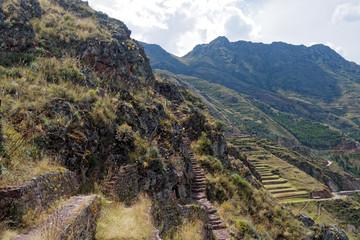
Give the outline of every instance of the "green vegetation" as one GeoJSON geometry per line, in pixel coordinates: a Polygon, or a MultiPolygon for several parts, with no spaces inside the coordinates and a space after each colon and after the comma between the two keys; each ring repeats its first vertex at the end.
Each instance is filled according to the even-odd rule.
{"type": "Polygon", "coordinates": [[[244,138],[240,139],[228,139],[233,145],[239,149],[239,151],[246,155],[249,162],[253,164],[260,174],[270,175],[266,177],[274,177],[277,179],[264,181],[268,183],[265,187],[268,189],[279,187],[285,187],[289,188],[294,187],[298,190],[305,190],[309,192],[322,190],[326,187],[317,180],[295,166],[289,160],[293,158],[299,162],[306,161],[306,159],[302,159],[296,154],[284,147],[282,147],[270,141],[256,138],[244,138]],[[272,185],[270,181],[281,181],[287,180],[287,183],[272,185]],[[268,172],[261,173],[260,170],[268,172]]]}
{"type": "Polygon", "coordinates": [[[316,148],[325,149],[329,149],[341,143],[342,139],[342,136],[340,132],[331,129],[327,126],[325,126],[319,123],[313,122],[309,120],[303,119],[295,119],[289,115],[285,114],[278,113],[277,115],[272,116],[274,120],[278,122],[292,133],[300,142],[306,146],[316,148]]]}
{"type": "Polygon", "coordinates": [[[331,201],[322,201],[293,203],[285,204],[296,214],[301,213],[305,213],[310,215],[314,219],[316,223],[321,223],[325,222],[329,224],[336,224],[345,230],[350,238],[351,239],[357,239],[360,233],[359,231],[360,223],[359,218],[360,220],[359,212],[358,210],[360,206],[360,194],[355,194],[357,195],[349,196],[344,199],[335,200],[331,201]]]}
{"type": "Polygon", "coordinates": [[[152,66],[158,74],[167,77],[177,84],[183,85],[195,92],[204,101],[212,115],[228,124],[227,131],[231,133],[256,134],[256,136],[294,142],[295,138],[309,148],[328,149],[340,144],[354,143],[354,140],[359,140],[360,126],[356,124],[360,107],[357,97],[360,87],[358,80],[360,73],[360,67],[349,63],[328,47],[320,45],[309,47],[295,46],[283,43],[261,44],[240,41],[233,43],[222,37],[206,45],[199,46],[182,58],[173,58],[163,50],[156,49],[152,46],[144,45],[151,59],[152,66]],[[327,57],[332,55],[331,62],[327,57]]]}
{"type": "Polygon", "coordinates": [[[193,148],[195,153],[199,154],[200,155],[210,155],[212,154],[211,143],[211,142],[207,136],[206,133],[203,132],[201,136],[196,143],[196,144],[193,148]]]}
{"type": "Polygon", "coordinates": [[[360,154],[358,153],[352,153],[348,154],[335,154],[331,155],[331,160],[335,162],[342,168],[345,170],[350,172],[359,177],[360,177],[360,154]]]}
{"type": "Polygon", "coordinates": [[[299,222],[294,219],[275,202],[266,191],[261,190],[256,190],[243,178],[246,174],[241,169],[239,160],[232,160],[230,170],[224,167],[220,160],[208,155],[196,156],[200,164],[206,173],[206,186],[207,196],[209,200],[214,202],[218,209],[222,220],[232,229],[239,238],[244,239],[250,239],[260,235],[262,239],[275,239],[281,236],[286,239],[299,239],[303,236],[301,232],[304,231],[299,222]]]}

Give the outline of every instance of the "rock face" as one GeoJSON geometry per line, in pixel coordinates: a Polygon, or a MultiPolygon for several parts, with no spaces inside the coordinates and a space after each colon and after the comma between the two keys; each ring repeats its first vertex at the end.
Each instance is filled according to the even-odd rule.
{"type": "Polygon", "coordinates": [[[344,230],[336,227],[335,225],[329,225],[321,224],[315,227],[315,234],[313,239],[320,240],[349,240],[344,230]]]}
{"type": "MultiPolygon", "coordinates": [[[[199,219],[206,223],[207,219],[207,215],[205,209],[192,205],[168,204],[160,205],[161,204],[153,206],[151,210],[154,217],[156,227],[159,228],[161,227],[161,233],[165,233],[170,230],[177,226],[181,225],[184,219],[199,219]]],[[[208,229],[202,229],[207,231],[205,232],[206,239],[213,239],[210,235],[211,231],[208,229]]]]}
{"type": "Polygon", "coordinates": [[[313,230],[313,235],[312,239],[317,240],[347,240],[349,239],[346,234],[344,230],[340,228],[337,228],[336,225],[330,224],[331,225],[321,224],[315,224],[315,221],[307,214],[302,213],[297,216],[297,219],[303,223],[305,227],[309,228],[309,229],[313,230]]]}
{"type": "MultiPolygon", "coordinates": [[[[135,163],[136,164],[130,164],[123,167],[118,175],[113,180],[113,194],[122,201],[130,202],[136,198],[140,192],[145,192],[153,198],[151,199],[161,202],[173,201],[175,200],[186,201],[186,199],[189,194],[186,189],[187,180],[182,172],[178,171],[174,168],[167,169],[165,173],[158,173],[153,170],[135,163]]],[[[149,168],[151,168],[150,164],[149,168]]]]}
{"type": "Polygon", "coordinates": [[[2,54],[10,51],[15,52],[20,52],[26,50],[34,44],[35,33],[33,28],[29,23],[32,19],[41,17],[41,11],[40,4],[35,0],[20,0],[18,5],[14,0],[14,4],[8,4],[4,10],[0,5],[0,47],[2,54]]]}
{"type": "Polygon", "coordinates": [[[86,63],[90,67],[101,73],[106,73],[112,76],[112,78],[148,84],[152,85],[154,82],[154,78],[149,60],[145,54],[143,47],[136,41],[130,38],[131,31],[121,21],[110,18],[105,14],[92,11],[84,1],[62,0],[56,2],[65,10],[61,13],[64,17],[67,11],[75,15],[80,18],[92,18],[97,20],[98,27],[102,30],[106,29],[109,35],[99,34],[95,36],[90,36],[84,40],[78,40],[74,39],[69,42],[56,37],[49,39],[34,40],[37,32],[31,24],[32,19],[40,19],[46,13],[37,0],[20,0],[19,4],[15,1],[7,1],[4,8],[0,6],[0,47],[4,60],[9,52],[13,56],[15,51],[22,55],[18,60],[31,56],[35,52],[37,47],[41,47],[49,56],[59,55],[55,51],[63,50],[63,55],[70,54],[86,63]],[[29,56],[22,56],[28,53],[29,56]]]}
{"type": "Polygon", "coordinates": [[[174,84],[169,83],[165,82],[156,82],[154,87],[157,92],[164,96],[168,99],[172,101],[183,102],[184,100],[179,92],[180,87],[174,84]]]}
{"type": "Polygon", "coordinates": [[[315,221],[307,214],[302,213],[297,216],[298,220],[299,220],[307,227],[312,227],[315,223],[315,221]]]}

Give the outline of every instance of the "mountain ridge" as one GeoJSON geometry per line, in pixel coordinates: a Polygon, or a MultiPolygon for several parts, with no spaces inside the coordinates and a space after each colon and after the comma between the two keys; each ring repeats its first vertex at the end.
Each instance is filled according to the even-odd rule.
{"type": "MultiPolygon", "coordinates": [[[[350,118],[346,108],[351,107],[353,112],[360,110],[360,105],[354,99],[356,93],[355,89],[359,89],[360,73],[360,66],[352,62],[346,61],[343,57],[327,46],[319,44],[308,47],[301,45],[293,45],[281,42],[276,42],[269,44],[248,42],[244,41],[231,42],[225,37],[219,37],[207,44],[197,45],[193,50],[180,59],[187,64],[180,67],[185,68],[182,72],[179,68],[175,73],[199,78],[211,83],[219,84],[261,102],[275,110],[314,121],[329,125],[350,135],[356,139],[360,129],[356,122],[359,116],[355,115],[350,118]]],[[[153,55],[150,49],[145,46],[145,51],[149,56],[153,69],[172,70],[165,65],[166,60],[153,55]]]]}

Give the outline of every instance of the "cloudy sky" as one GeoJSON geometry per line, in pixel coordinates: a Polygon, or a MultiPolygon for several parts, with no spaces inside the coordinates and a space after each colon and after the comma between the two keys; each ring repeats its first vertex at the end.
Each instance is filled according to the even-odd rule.
{"type": "Polygon", "coordinates": [[[132,37],[141,41],[158,44],[168,51],[178,56],[182,56],[193,49],[195,45],[209,42],[219,36],[226,36],[230,41],[245,40],[249,41],[270,43],[274,41],[281,41],[294,44],[311,45],[317,43],[322,43],[328,45],[337,51],[347,59],[360,64],[360,0],[355,0],[88,0],[90,6],[124,22],[132,32],[132,37]]]}

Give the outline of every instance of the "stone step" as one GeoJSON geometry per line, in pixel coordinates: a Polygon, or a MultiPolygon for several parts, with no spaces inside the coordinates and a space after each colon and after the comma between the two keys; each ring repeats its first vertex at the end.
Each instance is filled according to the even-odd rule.
{"type": "Polygon", "coordinates": [[[269,192],[272,194],[276,194],[285,193],[289,193],[299,191],[296,189],[287,189],[289,190],[284,189],[286,190],[273,190],[269,192]]]}
{"type": "Polygon", "coordinates": [[[201,181],[195,181],[193,182],[193,186],[198,186],[207,184],[204,182],[206,181],[199,180],[201,181]]]}
{"type": "Polygon", "coordinates": [[[217,213],[217,210],[213,208],[209,208],[209,209],[204,210],[208,213],[206,214],[213,214],[217,213]]]}
{"type": "Polygon", "coordinates": [[[269,181],[263,182],[261,183],[265,185],[278,184],[283,184],[289,182],[286,180],[282,180],[276,181],[269,180],[269,181]]]}
{"type": "Polygon", "coordinates": [[[194,188],[193,187],[192,192],[196,193],[201,192],[205,192],[206,190],[206,188],[204,187],[202,188],[194,188]]]}
{"type": "Polygon", "coordinates": [[[213,226],[222,224],[224,223],[220,220],[210,220],[209,223],[213,226]]]}
{"type": "Polygon", "coordinates": [[[195,174],[195,180],[206,180],[205,175],[203,174],[198,174],[200,175],[195,174]]]}
{"type": "Polygon", "coordinates": [[[206,195],[203,193],[195,193],[197,194],[193,193],[192,196],[193,199],[198,200],[202,199],[206,199],[206,195]]]}
{"type": "Polygon", "coordinates": [[[201,172],[195,172],[195,176],[198,178],[201,178],[199,177],[204,178],[205,176],[205,174],[201,172]]]}
{"type": "Polygon", "coordinates": [[[212,229],[214,230],[221,229],[225,229],[226,227],[226,226],[222,221],[222,223],[214,225],[212,225],[212,229]]]}
{"type": "Polygon", "coordinates": [[[214,214],[208,214],[209,221],[216,221],[220,220],[220,217],[218,215],[214,214]]]}
{"type": "Polygon", "coordinates": [[[220,229],[214,230],[212,231],[214,236],[215,236],[217,240],[230,240],[231,238],[229,233],[227,229],[226,228],[224,229],[220,229]]]}
{"type": "Polygon", "coordinates": [[[204,181],[193,181],[192,183],[192,187],[201,187],[206,185],[204,181]]]}
{"type": "Polygon", "coordinates": [[[269,180],[275,180],[279,179],[279,176],[270,176],[272,177],[268,176],[270,177],[265,177],[261,176],[261,180],[263,181],[266,180],[264,181],[269,180]]]}

